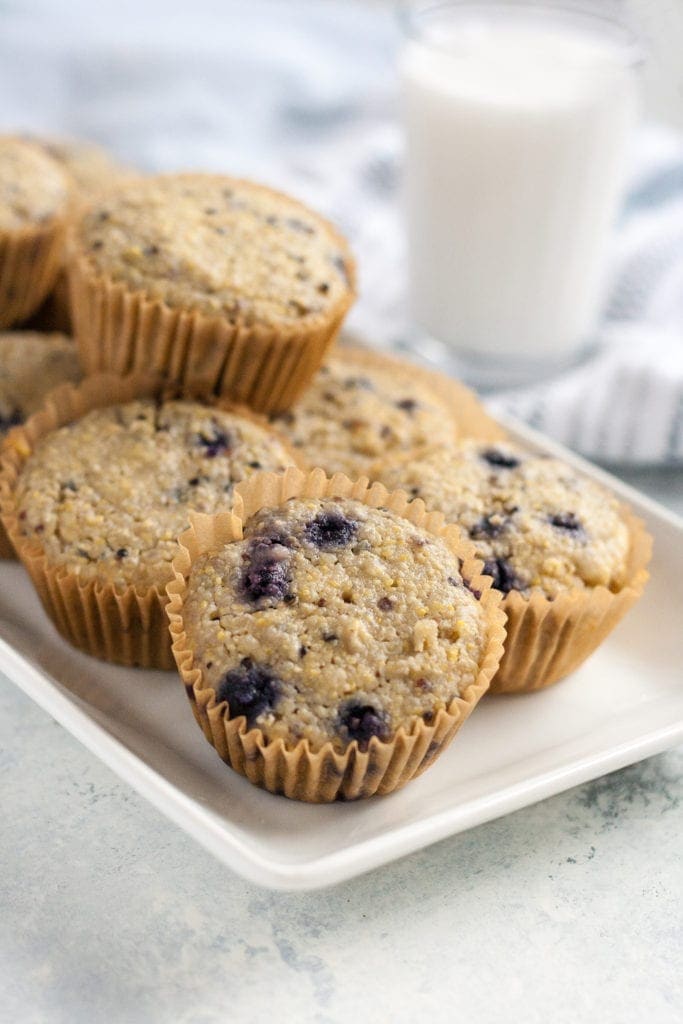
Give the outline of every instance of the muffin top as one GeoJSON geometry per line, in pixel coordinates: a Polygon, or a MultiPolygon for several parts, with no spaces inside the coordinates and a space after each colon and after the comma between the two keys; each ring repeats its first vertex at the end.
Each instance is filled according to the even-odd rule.
{"type": "Polygon", "coordinates": [[[69,181],[60,166],[37,146],[13,137],[0,137],[0,230],[14,231],[45,224],[55,217],[64,213],[69,196],[69,181]]]}
{"type": "Polygon", "coordinates": [[[568,589],[603,585],[617,591],[624,583],[630,544],[629,530],[622,517],[617,500],[608,491],[557,459],[535,455],[509,443],[484,444],[467,440],[448,450],[433,450],[416,462],[396,461],[376,466],[376,474],[387,487],[406,489],[411,497],[421,497],[429,508],[443,511],[447,520],[466,529],[497,588],[505,593],[516,590],[527,596],[537,590],[552,598],[568,589]]]}
{"type": "Polygon", "coordinates": [[[94,410],[43,438],[24,464],[17,483],[16,500],[20,534],[38,540],[52,565],[64,565],[84,579],[93,578],[122,586],[133,584],[141,591],[155,585],[161,589],[172,576],[170,564],[176,549],[176,538],[187,525],[189,510],[212,512],[230,507],[233,485],[261,468],[278,471],[293,462],[284,445],[266,428],[236,413],[188,401],[157,402],[146,399],[94,410]]]}
{"type": "Polygon", "coordinates": [[[327,222],[293,199],[252,183],[214,175],[182,174],[137,179],[119,186],[88,209],[76,229],[77,246],[87,253],[96,270],[170,306],[228,318],[230,322],[251,325],[299,325],[345,311],[353,294],[353,262],[345,242],[327,222]]]}
{"type": "Polygon", "coordinates": [[[307,391],[293,408],[274,417],[274,421],[310,466],[322,466],[328,474],[342,471],[352,478],[369,473],[374,462],[381,456],[408,452],[429,445],[451,444],[455,434],[454,422],[446,405],[407,373],[400,373],[393,364],[388,363],[386,369],[368,365],[351,352],[347,354],[340,350],[323,365],[307,391]]]}
{"type": "Polygon", "coordinates": [[[409,730],[417,716],[428,722],[476,680],[487,642],[487,613],[461,576],[459,559],[445,542],[386,509],[373,509],[353,499],[293,499],[279,508],[262,510],[245,523],[244,539],[200,557],[191,569],[183,613],[184,629],[206,686],[216,691],[216,702],[228,701],[231,719],[245,714],[249,726],[258,726],[267,737],[294,742],[306,738],[315,750],[329,740],[340,751],[354,740],[365,750],[373,736],[388,740],[401,725],[409,730]]]}
{"type": "Polygon", "coordinates": [[[114,159],[104,148],[84,140],[32,137],[28,140],[38,146],[64,168],[71,177],[79,193],[87,197],[95,195],[118,179],[130,176],[130,171],[114,159]]]}
{"type": "Polygon", "coordinates": [[[81,375],[76,349],[72,340],[60,333],[46,334],[28,331],[0,332],[0,434],[21,423],[39,407],[45,394],[59,383],[79,381],[81,375]]]}

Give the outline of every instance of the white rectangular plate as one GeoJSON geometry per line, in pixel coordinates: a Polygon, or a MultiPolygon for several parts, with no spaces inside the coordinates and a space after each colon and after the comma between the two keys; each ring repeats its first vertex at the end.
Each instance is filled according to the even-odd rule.
{"type": "Polygon", "coordinates": [[[546,691],[523,697],[486,697],[452,745],[430,770],[398,794],[354,803],[311,807],[258,790],[221,763],[196,726],[176,674],[116,668],[79,653],[60,639],[43,612],[21,566],[5,562],[0,597],[0,669],[114,771],[233,870],[256,883],[278,889],[313,889],[344,880],[446,837],[663,750],[683,738],[683,700],[680,611],[683,606],[683,522],[639,494],[526,428],[509,425],[521,441],[560,456],[612,487],[645,518],[655,539],[652,577],[643,598],[608,641],[573,676],[546,691]]]}

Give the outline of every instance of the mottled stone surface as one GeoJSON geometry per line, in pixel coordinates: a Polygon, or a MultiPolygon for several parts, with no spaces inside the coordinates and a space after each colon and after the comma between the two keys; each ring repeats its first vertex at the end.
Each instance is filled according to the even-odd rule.
{"type": "Polygon", "coordinates": [[[348,1021],[560,1024],[593,1021],[603,1024],[663,1024],[680,1020],[683,998],[680,964],[683,809],[683,748],[661,755],[451,839],[332,890],[308,894],[279,894],[257,889],[233,875],[128,788],[12,685],[0,678],[0,1021],[16,1024],[203,1024],[269,1021],[277,1004],[277,1020],[324,1023],[348,1021]]]}

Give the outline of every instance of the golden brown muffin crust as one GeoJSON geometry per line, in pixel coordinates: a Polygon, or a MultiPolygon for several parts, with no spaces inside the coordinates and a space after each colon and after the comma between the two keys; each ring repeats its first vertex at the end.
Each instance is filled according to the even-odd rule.
{"type": "Polygon", "coordinates": [[[243,324],[302,325],[345,308],[353,291],[353,262],[345,242],[325,220],[292,198],[253,183],[207,174],[180,174],[137,179],[113,190],[86,211],[75,233],[77,251],[87,254],[95,270],[170,306],[228,318],[231,322],[243,324]]]}

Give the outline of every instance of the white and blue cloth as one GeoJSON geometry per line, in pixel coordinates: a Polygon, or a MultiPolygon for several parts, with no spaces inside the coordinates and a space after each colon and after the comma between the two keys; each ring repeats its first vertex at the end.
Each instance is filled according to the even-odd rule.
{"type": "MultiPolygon", "coordinates": [[[[0,121],[5,128],[90,137],[109,146],[122,158],[149,170],[183,168],[214,169],[251,177],[293,192],[335,220],[350,239],[360,265],[360,298],[349,324],[381,346],[399,347],[408,334],[405,252],[397,194],[401,167],[401,136],[398,124],[395,52],[400,38],[391,6],[324,0],[127,0],[93,3],[89,0],[27,0],[0,5],[0,121]]],[[[608,462],[664,464],[683,463],[683,141],[666,128],[645,127],[637,139],[627,200],[614,234],[610,265],[610,288],[596,350],[587,362],[539,385],[494,395],[493,408],[513,414],[590,457],[608,462]]]]}

